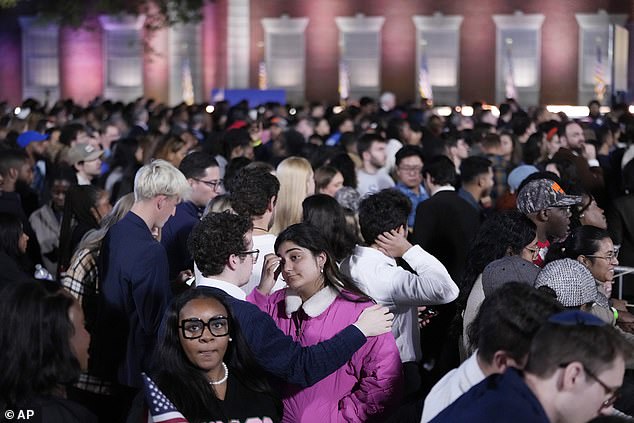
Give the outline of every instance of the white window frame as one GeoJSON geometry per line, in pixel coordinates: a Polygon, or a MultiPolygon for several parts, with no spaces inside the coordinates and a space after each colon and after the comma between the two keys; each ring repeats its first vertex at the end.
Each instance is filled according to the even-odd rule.
{"type": "Polygon", "coordinates": [[[420,100],[419,89],[419,76],[422,57],[424,50],[427,56],[429,75],[431,83],[434,103],[452,105],[458,104],[459,100],[460,74],[460,28],[464,17],[460,15],[445,15],[438,12],[430,16],[421,16],[419,15],[411,17],[416,28],[416,61],[415,65],[416,75],[414,87],[416,100],[420,100]],[[425,50],[428,43],[428,38],[431,34],[452,37],[451,48],[449,51],[444,51],[442,58],[453,60],[456,71],[454,80],[451,86],[443,84],[443,86],[434,85],[434,79],[439,76],[434,74],[434,68],[429,66],[429,62],[439,58],[434,56],[433,49],[425,50]]]}
{"type": "Polygon", "coordinates": [[[366,16],[362,14],[358,14],[353,17],[335,17],[335,21],[339,30],[339,59],[342,60],[346,67],[350,76],[349,98],[353,99],[357,99],[363,96],[378,97],[381,90],[381,31],[386,18],[380,16],[366,16]],[[366,33],[375,38],[377,45],[377,57],[373,57],[357,58],[360,60],[372,60],[376,61],[376,67],[369,72],[374,72],[374,77],[377,82],[374,86],[360,86],[354,77],[354,59],[349,58],[346,53],[345,38],[345,34],[352,33],[366,33]]]}
{"type": "Polygon", "coordinates": [[[44,23],[36,17],[22,16],[19,20],[22,32],[22,56],[21,60],[22,68],[22,98],[33,98],[43,102],[53,103],[60,98],[60,86],[61,82],[60,73],[59,44],[59,25],[52,23],[44,23]],[[34,43],[36,43],[35,36],[48,38],[52,39],[51,45],[54,47],[49,51],[36,53],[33,48],[34,43]],[[31,78],[31,72],[33,71],[51,73],[47,77],[51,79],[46,83],[39,83],[31,78]],[[39,60],[45,60],[47,65],[38,68],[33,65],[39,60]]]}
{"type": "MultiPolygon", "coordinates": [[[[496,83],[495,102],[499,103],[504,101],[506,92],[505,89],[506,75],[507,51],[506,31],[513,30],[529,31],[534,34],[536,45],[536,50],[533,58],[535,78],[533,84],[526,86],[521,86],[516,83],[517,101],[525,106],[540,105],[541,75],[541,29],[545,16],[542,14],[525,14],[517,10],[514,14],[508,15],[492,15],[496,26],[496,74],[495,79],[496,83]]],[[[514,62],[514,68],[517,72],[518,67],[514,62]]]]}

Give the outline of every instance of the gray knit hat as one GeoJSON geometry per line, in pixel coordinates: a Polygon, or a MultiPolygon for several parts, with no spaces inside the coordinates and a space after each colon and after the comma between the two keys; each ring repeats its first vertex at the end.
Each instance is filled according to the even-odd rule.
{"type": "Polygon", "coordinates": [[[597,289],[595,280],[589,270],[579,262],[573,259],[565,258],[548,263],[540,272],[535,283],[535,287],[547,286],[553,289],[557,295],[557,299],[564,307],[578,307],[588,303],[594,303],[597,297],[597,289]]]}
{"type": "Polygon", "coordinates": [[[540,271],[539,267],[528,261],[523,259],[519,256],[507,256],[494,261],[485,267],[482,276],[482,283],[485,296],[488,296],[503,285],[510,282],[519,282],[534,286],[536,278],[540,271]]]}
{"type": "Polygon", "coordinates": [[[548,179],[537,179],[526,184],[519,192],[517,198],[517,209],[524,214],[528,214],[538,212],[553,207],[566,207],[581,203],[583,197],[579,196],[566,195],[564,191],[557,182],[548,179]]]}

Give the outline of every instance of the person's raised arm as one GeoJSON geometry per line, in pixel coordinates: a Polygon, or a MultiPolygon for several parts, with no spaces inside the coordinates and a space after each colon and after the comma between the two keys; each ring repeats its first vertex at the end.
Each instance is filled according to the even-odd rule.
{"type": "Polygon", "coordinates": [[[375,305],[365,310],[354,324],[348,326],[330,339],[308,347],[303,347],[281,331],[270,316],[255,305],[236,300],[232,308],[236,318],[239,322],[247,342],[256,359],[264,370],[286,381],[303,387],[310,386],[326,377],[350,360],[353,354],[366,343],[366,336],[375,336],[390,331],[393,316],[386,307],[375,305]]]}

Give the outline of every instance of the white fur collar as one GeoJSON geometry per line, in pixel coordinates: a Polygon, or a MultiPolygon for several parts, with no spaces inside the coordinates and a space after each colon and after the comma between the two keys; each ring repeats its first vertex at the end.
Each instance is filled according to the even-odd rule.
{"type": "Polygon", "coordinates": [[[308,316],[312,318],[318,316],[326,310],[334,301],[338,295],[338,291],[334,288],[330,286],[326,286],[311,297],[307,301],[303,303],[301,298],[295,291],[287,287],[285,300],[286,308],[286,313],[289,317],[301,307],[308,316]]]}

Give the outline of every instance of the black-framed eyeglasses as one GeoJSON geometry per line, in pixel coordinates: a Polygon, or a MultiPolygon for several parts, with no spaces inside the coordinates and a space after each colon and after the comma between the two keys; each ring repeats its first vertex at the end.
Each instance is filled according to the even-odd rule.
{"type": "Polygon", "coordinates": [[[203,183],[208,186],[215,191],[218,187],[219,188],[223,187],[224,182],[223,179],[214,180],[210,181],[206,181],[201,179],[195,178],[191,178],[199,182],[203,183]]]}
{"type": "Polygon", "coordinates": [[[405,173],[415,173],[417,174],[422,172],[422,166],[398,166],[398,170],[399,170],[405,173]]]}
{"type": "MultiPolygon", "coordinates": [[[[604,389],[605,393],[608,397],[601,405],[601,409],[608,408],[614,404],[619,397],[620,393],[621,386],[617,387],[611,387],[605,383],[596,375],[592,372],[583,364],[583,369],[588,376],[595,381],[604,389]]],[[[566,367],[571,363],[562,363],[559,367],[564,368],[566,367]]]]}
{"type": "Polygon", "coordinates": [[[614,260],[618,258],[619,253],[619,249],[615,248],[612,252],[608,253],[604,256],[598,255],[586,255],[586,257],[593,258],[600,258],[608,261],[609,262],[613,262],[614,260]]]}
{"type": "Polygon", "coordinates": [[[209,331],[213,336],[218,337],[228,336],[229,332],[229,326],[227,317],[222,316],[211,317],[207,323],[203,322],[201,319],[195,318],[186,319],[182,320],[179,328],[181,328],[182,334],[185,339],[197,339],[202,337],[205,327],[207,327],[209,331]]]}
{"type": "Polygon", "coordinates": [[[260,250],[258,249],[253,249],[255,250],[244,251],[237,253],[238,256],[242,256],[251,255],[254,263],[257,262],[259,256],[260,250]]]}
{"type": "Polygon", "coordinates": [[[525,250],[531,253],[532,259],[532,260],[536,260],[539,256],[540,248],[538,247],[531,248],[527,247],[525,247],[525,250]]]}

